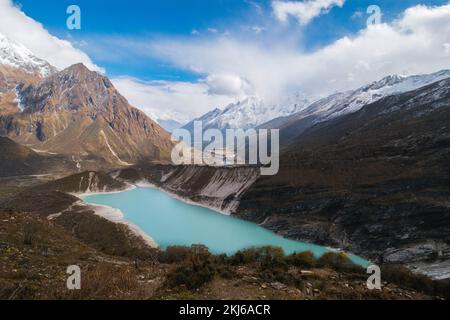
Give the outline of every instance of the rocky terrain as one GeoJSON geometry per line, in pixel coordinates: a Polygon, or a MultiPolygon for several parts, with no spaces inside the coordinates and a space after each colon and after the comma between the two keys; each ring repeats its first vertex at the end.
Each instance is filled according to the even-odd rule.
{"type": "Polygon", "coordinates": [[[0,64],[0,115],[8,115],[15,114],[21,111],[22,106],[18,102],[17,91],[17,87],[24,84],[29,85],[37,82],[41,79],[40,75],[36,74],[31,74],[23,70],[14,68],[9,66],[0,64]]]}

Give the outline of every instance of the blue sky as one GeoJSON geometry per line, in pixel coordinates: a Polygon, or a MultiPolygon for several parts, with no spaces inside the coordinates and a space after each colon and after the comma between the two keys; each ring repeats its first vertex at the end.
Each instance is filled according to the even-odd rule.
{"type": "MultiPolygon", "coordinates": [[[[131,52],[128,59],[121,56],[115,59],[95,49],[94,43],[98,38],[111,36],[137,38],[148,38],[165,36],[170,37],[180,36],[193,37],[192,31],[196,30],[204,35],[215,36],[207,29],[214,29],[221,33],[229,32],[231,36],[242,36],[242,33],[247,33],[256,38],[260,37],[246,30],[245,26],[271,26],[274,19],[271,10],[271,1],[229,0],[140,0],[115,1],[106,0],[19,0],[15,2],[21,5],[24,12],[41,23],[53,34],[63,39],[68,39],[89,54],[94,61],[106,69],[109,76],[127,75],[146,80],[175,80],[191,81],[203,76],[192,72],[175,67],[156,58],[138,59],[131,52]],[[66,28],[66,7],[72,4],[78,4],[82,11],[82,29],[70,31],[66,28]]],[[[341,8],[335,7],[329,13],[319,17],[310,24],[301,30],[302,34],[301,39],[303,48],[313,50],[330,43],[343,36],[353,34],[365,27],[367,15],[352,19],[355,12],[364,12],[369,5],[378,5],[382,8],[385,22],[393,20],[406,8],[418,4],[438,5],[447,2],[440,0],[421,1],[417,0],[350,0],[341,8]]],[[[298,32],[299,26],[292,22],[289,31],[298,32]]],[[[108,48],[104,50],[114,50],[114,48],[108,48]]]]}
{"type": "Polygon", "coordinates": [[[356,88],[391,74],[407,75],[432,72],[450,68],[450,5],[448,0],[131,0],[124,1],[90,0],[0,0],[0,32],[25,45],[38,56],[61,68],[77,62],[82,62],[92,69],[105,73],[128,100],[154,118],[174,119],[185,122],[216,107],[220,108],[249,96],[257,96],[271,103],[280,101],[296,92],[315,97],[356,88]],[[82,30],[66,29],[67,6],[77,4],[81,8],[82,30]],[[371,5],[378,5],[383,13],[382,23],[375,26],[367,26],[367,8],[371,5]]]}

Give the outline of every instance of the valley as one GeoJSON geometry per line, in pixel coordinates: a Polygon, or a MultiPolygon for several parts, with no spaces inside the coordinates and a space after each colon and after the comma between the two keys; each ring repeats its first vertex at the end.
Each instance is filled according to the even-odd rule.
{"type": "MultiPolygon", "coordinates": [[[[121,95],[107,77],[91,70],[81,63],[59,70],[33,55],[22,46],[0,36],[0,252],[0,298],[128,298],[151,299],[181,298],[290,299],[431,299],[448,298],[450,249],[450,127],[450,73],[446,69],[432,74],[406,77],[393,75],[355,90],[320,98],[296,94],[276,104],[267,104],[255,97],[210,112],[201,118],[209,129],[280,129],[280,172],[272,176],[261,175],[262,165],[233,165],[218,167],[203,165],[173,165],[170,155],[175,143],[169,133],[121,95]],[[82,260],[92,282],[81,297],[64,291],[62,266],[82,260]],[[372,292],[365,287],[366,273],[346,255],[326,248],[336,248],[380,265],[387,280],[382,291],[372,292]],[[110,214],[100,215],[95,201],[123,212],[132,222],[110,214]],[[109,277],[112,287],[104,287],[92,280],[99,276],[109,277]],[[152,236],[166,241],[159,249],[152,236]],[[142,220],[152,210],[158,211],[154,217],[142,220]],[[134,197],[131,205],[120,197],[134,197]],[[155,194],[141,187],[156,187],[155,194]],[[179,242],[171,240],[177,236],[187,236],[179,242]],[[102,199],[102,194],[120,192],[102,199]],[[184,234],[188,225],[193,234],[184,234]],[[221,236],[226,226],[230,231],[221,236]]],[[[195,125],[191,123],[183,127],[189,131],[195,125]]]]}

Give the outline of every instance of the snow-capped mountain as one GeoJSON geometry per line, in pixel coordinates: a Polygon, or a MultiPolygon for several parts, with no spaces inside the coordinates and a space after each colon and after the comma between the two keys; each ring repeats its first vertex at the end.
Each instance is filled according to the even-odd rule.
{"type": "Polygon", "coordinates": [[[299,135],[307,129],[315,124],[359,111],[365,106],[378,101],[385,97],[402,93],[409,92],[450,77],[450,70],[443,70],[432,74],[407,76],[391,75],[355,90],[334,94],[313,103],[299,112],[289,116],[274,119],[260,126],[259,128],[282,129],[282,140],[287,141],[299,135]]]}
{"type": "Polygon", "coordinates": [[[184,128],[192,131],[194,121],[202,121],[204,129],[214,128],[224,130],[229,128],[233,129],[237,128],[246,130],[250,128],[281,128],[287,123],[307,118],[314,118],[314,123],[328,120],[343,115],[356,112],[366,105],[377,101],[390,95],[411,91],[446,78],[450,78],[450,70],[444,70],[432,74],[408,76],[391,75],[355,90],[333,94],[325,98],[315,97],[310,97],[300,93],[286,97],[278,102],[270,104],[255,96],[247,98],[241,101],[229,105],[224,109],[215,109],[185,125],[184,128]]]}
{"type": "Polygon", "coordinates": [[[33,74],[37,74],[42,77],[46,77],[56,72],[56,68],[52,66],[47,62],[37,57],[27,48],[23,45],[12,40],[0,33],[0,65],[8,66],[22,70],[33,74]]]}
{"type": "Polygon", "coordinates": [[[298,93],[284,99],[281,102],[273,104],[267,103],[262,99],[256,96],[248,97],[241,101],[228,105],[224,110],[215,109],[196,119],[184,126],[185,129],[192,130],[194,121],[201,121],[203,124],[203,129],[209,129],[211,128],[223,130],[228,129],[242,129],[246,130],[251,128],[255,128],[271,119],[288,116],[298,112],[302,110],[318,98],[304,96],[298,93]]]}
{"type": "Polygon", "coordinates": [[[432,74],[407,76],[391,75],[360,88],[354,91],[350,91],[342,93],[338,93],[318,101],[294,116],[297,117],[319,116],[318,121],[328,120],[346,114],[352,113],[358,111],[364,106],[377,101],[385,97],[396,94],[412,91],[430,84],[450,77],[450,70],[443,70],[432,74]]]}

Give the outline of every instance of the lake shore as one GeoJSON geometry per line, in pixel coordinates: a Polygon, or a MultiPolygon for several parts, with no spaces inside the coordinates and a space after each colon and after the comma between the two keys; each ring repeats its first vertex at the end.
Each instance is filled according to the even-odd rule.
{"type": "MultiPolygon", "coordinates": [[[[173,245],[188,246],[194,243],[202,243],[209,247],[213,253],[222,254],[232,254],[245,248],[268,246],[269,245],[282,247],[287,255],[296,252],[312,251],[319,258],[323,253],[341,251],[335,249],[304,242],[287,239],[280,236],[265,228],[247,221],[235,218],[191,201],[186,201],[146,181],[142,181],[135,184],[135,188],[127,188],[133,193],[137,192],[140,196],[133,198],[134,207],[127,209],[125,216],[120,210],[112,209],[109,205],[114,206],[110,202],[95,198],[96,194],[90,199],[85,200],[93,205],[102,204],[102,206],[92,208],[98,214],[111,221],[120,223],[127,220],[133,222],[132,227],[141,237],[145,235],[158,238],[162,247],[173,245]],[[147,198],[153,193],[147,194],[144,189],[152,189],[164,195],[168,199],[172,199],[178,201],[182,207],[184,205],[210,210],[211,214],[199,213],[193,208],[187,209],[186,215],[180,215],[179,210],[185,210],[181,208],[175,208],[169,209],[164,207],[158,208],[158,204],[162,203],[159,198],[147,198]],[[150,215],[144,224],[142,218],[148,206],[156,209],[152,211],[156,216],[150,215]],[[138,203],[142,200],[142,206],[138,203]],[[174,225],[174,221],[180,222],[174,225]],[[133,228],[136,224],[139,228],[133,228]],[[198,220],[199,224],[194,222],[198,220]]],[[[361,258],[345,252],[358,265],[365,266],[370,263],[361,258]]],[[[108,192],[103,194],[113,194],[118,192],[108,192]]],[[[127,207],[120,206],[121,211],[127,207]]]]}
{"type": "Polygon", "coordinates": [[[104,205],[97,204],[93,203],[89,203],[84,200],[85,197],[93,195],[110,194],[115,194],[130,191],[136,188],[136,186],[131,186],[124,190],[120,191],[102,192],[94,193],[90,193],[76,194],[77,197],[81,199],[83,203],[87,208],[91,210],[97,215],[105,219],[114,223],[122,224],[128,227],[131,232],[135,235],[143,239],[146,244],[153,248],[159,248],[159,246],[155,240],[148,234],[136,225],[126,220],[125,216],[121,210],[104,205]]]}

